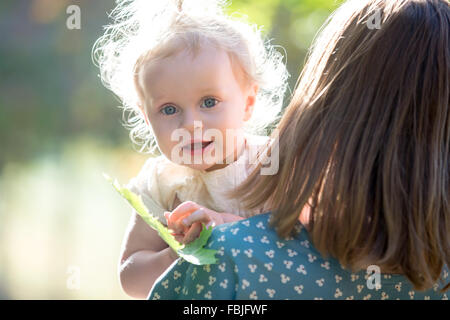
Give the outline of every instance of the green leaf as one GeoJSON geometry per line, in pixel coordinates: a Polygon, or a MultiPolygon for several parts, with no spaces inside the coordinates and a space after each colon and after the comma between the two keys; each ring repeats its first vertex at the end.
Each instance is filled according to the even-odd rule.
{"type": "Polygon", "coordinates": [[[126,199],[129,203],[149,226],[158,232],[159,236],[181,257],[190,263],[198,265],[213,264],[217,263],[215,256],[217,250],[207,249],[203,248],[212,233],[212,227],[207,229],[204,225],[202,231],[197,239],[186,245],[179,243],[171,233],[168,228],[164,225],[153,215],[147,209],[140,196],[137,195],[125,187],[121,186],[117,180],[112,180],[108,175],[103,174],[105,178],[109,181],[122,197],[126,199]]]}
{"type": "Polygon", "coordinates": [[[217,263],[215,256],[217,250],[207,249],[203,248],[207,242],[212,232],[212,226],[206,228],[204,224],[202,230],[198,238],[188,244],[182,249],[178,252],[180,256],[190,263],[199,265],[206,264],[213,264],[217,263]]]}

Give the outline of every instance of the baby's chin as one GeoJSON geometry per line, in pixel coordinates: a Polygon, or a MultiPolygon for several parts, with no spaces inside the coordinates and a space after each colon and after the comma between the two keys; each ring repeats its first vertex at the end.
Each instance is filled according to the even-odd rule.
{"type": "Polygon", "coordinates": [[[226,164],[202,162],[203,163],[177,163],[176,161],[172,161],[178,164],[183,166],[188,167],[194,170],[205,171],[212,171],[220,169],[226,167],[226,164]]]}
{"type": "Polygon", "coordinates": [[[210,171],[214,170],[215,164],[194,164],[190,165],[184,165],[192,169],[202,171],[210,171]]]}

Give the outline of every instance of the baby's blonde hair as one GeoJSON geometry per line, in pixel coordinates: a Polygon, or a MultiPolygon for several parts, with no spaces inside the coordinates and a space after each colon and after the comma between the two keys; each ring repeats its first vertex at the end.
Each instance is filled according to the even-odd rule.
{"type": "Polygon", "coordinates": [[[159,1],[137,0],[118,0],[117,5],[110,15],[114,23],[105,27],[105,33],[96,42],[93,49],[93,58],[99,67],[102,83],[119,97],[123,105],[125,126],[130,129],[130,137],[133,142],[142,146],[140,150],[153,152],[157,146],[151,127],[145,123],[145,116],[138,106],[140,102],[139,86],[135,82],[141,68],[149,61],[173,55],[181,49],[196,51],[203,45],[212,45],[228,53],[233,65],[239,65],[249,83],[256,83],[259,88],[253,115],[244,128],[248,133],[263,134],[265,129],[279,120],[283,99],[287,86],[288,73],[281,54],[268,42],[264,43],[260,29],[234,16],[226,15],[224,11],[227,1],[221,0],[171,0],[159,1]]]}

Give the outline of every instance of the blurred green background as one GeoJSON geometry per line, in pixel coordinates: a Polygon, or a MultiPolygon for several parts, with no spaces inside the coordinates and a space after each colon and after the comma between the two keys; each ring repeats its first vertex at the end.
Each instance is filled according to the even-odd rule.
{"type": "MultiPolygon", "coordinates": [[[[108,23],[108,14],[116,4],[113,0],[1,0],[0,6],[0,299],[129,299],[120,289],[117,271],[120,247],[131,210],[104,179],[101,173],[105,172],[125,183],[138,172],[148,155],[139,153],[128,137],[128,132],[122,125],[122,113],[117,99],[103,87],[91,58],[91,49],[96,39],[102,34],[104,25],[108,23]],[[69,30],[65,24],[70,15],[65,11],[72,4],[79,5],[81,16],[81,29],[69,30]]],[[[341,3],[336,0],[234,0],[229,10],[245,13],[250,21],[264,26],[265,35],[287,51],[287,65],[291,74],[290,85],[292,89],[303,64],[306,52],[314,36],[326,18],[341,3]]]]}

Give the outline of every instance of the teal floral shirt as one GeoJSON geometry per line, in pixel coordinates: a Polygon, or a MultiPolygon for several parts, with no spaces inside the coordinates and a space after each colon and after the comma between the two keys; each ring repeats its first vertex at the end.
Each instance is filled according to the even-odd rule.
{"type": "MultiPolygon", "coordinates": [[[[293,299],[375,299],[379,300],[392,299],[448,299],[448,293],[439,293],[440,285],[436,284],[433,288],[425,292],[415,291],[410,283],[404,276],[398,275],[368,273],[364,270],[357,273],[353,273],[345,269],[334,258],[324,259],[313,246],[306,230],[298,223],[295,237],[281,239],[269,225],[270,212],[244,220],[222,225],[214,229],[207,247],[217,250],[218,264],[199,266],[188,263],[180,258],[157,280],[148,297],[150,299],[293,299]]],[[[448,269],[444,269],[443,274],[444,282],[448,282],[448,269]]]]}

